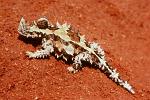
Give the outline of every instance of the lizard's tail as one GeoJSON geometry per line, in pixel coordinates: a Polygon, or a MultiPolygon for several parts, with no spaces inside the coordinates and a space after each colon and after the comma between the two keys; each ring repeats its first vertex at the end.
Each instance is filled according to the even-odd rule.
{"type": "Polygon", "coordinates": [[[94,50],[93,54],[98,58],[98,63],[96,60],[97,63],[96,64],[98,67],[99,68],[107,74],[110,79],[114,81],[114,82],[118,84],[130,92],[130,93],[135,94],[135,93],[131,85],[129,84],[128,83],[128,82],[121,79],[119,75],[120,74],[116,72],[116,69],[113,69],[110,67],[105,59],[105,55],[104,51],[99,44],[98,44],[94,42],[90,43],[88,44],[90,44],[90,48],[94,50]]]}
{"type": "Polygon", "coordinates": [[[130,93],[135,94],[135,92],[130,84],[128,84],[128,82],[121,79],[120,78],[119,73],[116,72],[116,69],[112,69],[108,64],[107,62],[102,59],[98,59],[100,60],[100,63],[98,63],[98,67],[107,74],[108,74],[108,77],[116,83],[118,84],[130,92],[130,93]]]}

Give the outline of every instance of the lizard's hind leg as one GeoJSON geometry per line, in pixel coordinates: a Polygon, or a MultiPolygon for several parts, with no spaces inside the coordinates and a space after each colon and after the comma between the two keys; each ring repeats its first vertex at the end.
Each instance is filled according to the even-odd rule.
{"type": "Polygon", "coordinates": [[[50,40],[46,40],[45,37],[42,41],[42,49],[38,50],[34,52],[27,51],[26,54],[28,56],[30,57],[28,58],[42,58],[46,57],[50,55],[50,53],[53,53],[54,51],[53,45],[52,44],[50,40]]]}
{"type": "Polygon", "coordinates": [[[104,51],[99,44],[94,42],[90,42],[89,45],[90,43],[90,48],[94,50],[98,56],[104,60],[105,60],[105,56],[104,58],[105,54],[104,51]]]}
{"type": "Polygon", "coordinates": [[[75,73],[79,71],[82,67],[83,63],[83,61],[86,62],[90,62],[91,65],[93,63],[91,55],[89,52],[83,52],[81,53],[80,53],[74,57],[74,62],[72,66],[68,67],[68,70],[71,72],[75,73]]]}

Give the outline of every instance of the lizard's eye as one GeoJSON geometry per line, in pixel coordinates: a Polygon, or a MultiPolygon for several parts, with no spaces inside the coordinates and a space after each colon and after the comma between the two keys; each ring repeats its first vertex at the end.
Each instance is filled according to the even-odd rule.
{"type": "Polygon", "coordinates": [[[37,24],[38,28],[43,29],[49,28],[48,27],[49,23],[47,19],[45,18],[41,18],[37,20],[37,24]]]}
{"type": "Polygon", "coordinates": [[[63,44],[67,46],[69,45],[69,43],[64,41],[63,40],[63,44]]]}

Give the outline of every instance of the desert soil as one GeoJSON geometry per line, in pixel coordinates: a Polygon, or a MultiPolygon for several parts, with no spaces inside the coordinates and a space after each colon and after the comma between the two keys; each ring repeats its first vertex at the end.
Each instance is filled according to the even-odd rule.
{"type": "Polygon", "coordinates": [[[0,0],[0,100],[150,100],[150,29],[150,0],[0,0]],[[91,41],[95,41],[101,44],[104,49],[106,53],[107,59],[110,65],[117,69],[123,79],[129,81],[130,84],[132,84],[136,93],[133,95],[128,92],[113,82],[103,73],[97,69],[89,68],[89,66],[84,67],[81,71],[75,74],[71,74],[66,70],[69,65],[60,60],[56,60],[53,56],[48,59],[29,59],[25,55],[26,50],[33,51],[37,49],[34,45],[29,42],[25,42],[17,37],[19,37],[17,30],[19,22],[22,16],[29,22],[31,22],[41,17],[47,17],[52,23],[56,23],[58,21],[61,23],[67,22],[86,36],[87,40],[91,41]]]}

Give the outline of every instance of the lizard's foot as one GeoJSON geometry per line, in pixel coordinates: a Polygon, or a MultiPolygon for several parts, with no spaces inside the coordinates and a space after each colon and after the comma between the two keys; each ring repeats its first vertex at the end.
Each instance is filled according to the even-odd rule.
{"type": "Polygon", "coordinates": [[[44,38],[42,42],[44,42],[42,44],[42,48],[44,49],[38,50],[34,52],[27,51],[26,54],[29,58],[44,58],[49,56],[51,52],[52,54],[54,52],[54,48],[53,47],[50,43],[50,41],[46,41],[44,38]]]}
{"type": "Polygon", "coordinates": [[[77,72],[82,68],[81,64],[73,64],[73,66],[68,67],[67,70],[72,73],[76,73],[77,72]]]}
{"type": "Polygon", "coordinates": [[[43,50],[36,50],[38,51],[34,52],[27,51],[26,54],[29,58],[44,58],[49,56],[51,54],[47,51],[43,50]]]}
{"type": "Polygon", "coordinates": [[[71,66],[67,68],[68,71],[72,73],[75,73],[79,71],[75,69],[71,66]]]}
{"type": "Polygon", "coordinates": [[[85,62],[89,62],[91,65],[93,62],[93,61],[90,53],[88,52],[81,52],[83,53],[79,53],[79,54],[75,56],[73,66],[66,68],[70,71],[69,72],[75,73],[82,69],[82,62],[84,61],[85,62]]]}
{"type": "Polygon", "coordinates": [[[34,58],[34,56],[33,52],[27,51],[26,54],[29,58],[34,58]]]}

